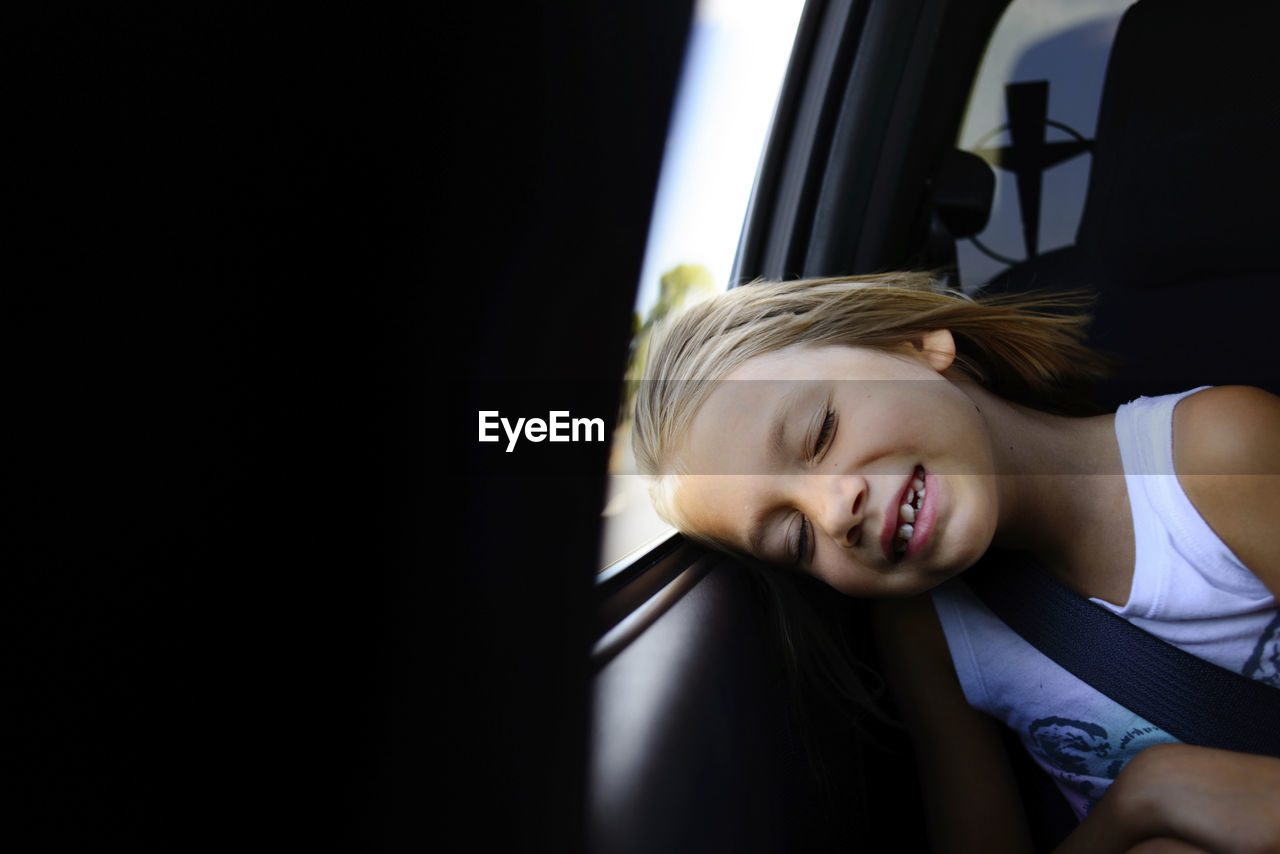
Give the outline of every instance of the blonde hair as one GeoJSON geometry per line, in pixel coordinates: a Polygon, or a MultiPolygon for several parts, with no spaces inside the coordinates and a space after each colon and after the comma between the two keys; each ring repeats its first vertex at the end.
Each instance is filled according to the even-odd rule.
{"type": "Polygon", "coordinates": [[[1091,298],[1082,292],[984,295],[973,297],[946,288],[931,273],[896,272],[884,274],[750,283],[694,305],[655,328],[635,402],[632,442],[639,472],[651,476],[650,492],[656,509],[665,520],[693,538],[712,546],[682,519],[673,500],[681,474],[676,454],[697,412],[717,383],[751,358],[797,344],[858,346],[891,349],[938,328],[950,330],[956,342],[956,368],[1002,397],[1058,411],[1083,410],[1080,399],[1083,385],[1107,375],[1113,362],[1085,344],[1091,298]]]}

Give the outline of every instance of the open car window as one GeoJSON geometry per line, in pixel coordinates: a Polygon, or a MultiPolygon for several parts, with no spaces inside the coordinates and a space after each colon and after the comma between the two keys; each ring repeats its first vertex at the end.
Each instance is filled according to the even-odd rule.
{"type": "MultiPolygon", "coordinates": [[[[649,331],[658,319],[688,303],[727,288],[743,218],[804,1],[740,2],[733,0],[701,0],[696,5],[665,148],[636,299],[627,382],[628,390],[642,369],[649,331]]],[[[603,568],[657,542],[673,531],[652,510],[644,479],[637,474],[630,444],[629,401],[624,401],[611,450],[600,562],[603,568]]]]}

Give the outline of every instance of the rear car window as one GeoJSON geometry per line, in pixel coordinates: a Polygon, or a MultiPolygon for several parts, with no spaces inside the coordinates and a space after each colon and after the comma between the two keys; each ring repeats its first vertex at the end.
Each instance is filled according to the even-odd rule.
{"type": "Polygon", "coordinates": [[[1130,0],[1015,0],[1004,13],[987,47],[965,113],[957,146],[981,155],[997,173],[992,213],[984,231],[957,244],[960,280],[965,290],[974,290],[1015,263],[1073,244],[1084,206],[1091,157],[1078,142],[1093,139],[1109,53],[1119,21],[1130,0]],[[1028,159],[1049,165],[1040,173],[1039,203],[1024,211],[1013,169],[1028,159]],[[1023,114],[1035,115],[1039,97],[1045,100],[1043,115],[1028,145],[1022,137],[1014,149],[1009,103],[1020,100],[1023,114]]]}

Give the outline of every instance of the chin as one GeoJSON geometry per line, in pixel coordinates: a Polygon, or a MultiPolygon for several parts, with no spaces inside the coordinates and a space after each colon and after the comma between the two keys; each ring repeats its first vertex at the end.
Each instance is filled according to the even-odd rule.
{"type": "Polygon", "coordinates": [[[975,512],[954,521],[960,522],[953,533],[954,551],[948,563],[955,567],[955,574],[975,565],[992,546],[995,538],[997,513],[993,496],[986,501],[981,512],[975,512]]]}

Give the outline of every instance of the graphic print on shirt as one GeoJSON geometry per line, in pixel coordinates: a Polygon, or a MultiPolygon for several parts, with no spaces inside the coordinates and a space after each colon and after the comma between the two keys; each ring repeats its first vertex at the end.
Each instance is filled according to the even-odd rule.
{"type": "Polygon", "coordinates": [[[1040,763],[1064,786],[1083,798],[1085,812],[1091,810],[1126,763],[1142,749],[1154,743],[1171,740],[1167,733],[1155,726],[1133,727],[1113,743],[1107,729],[1100,724],[1054,716],[1035,720],[1029,725],[1027,746],[1040,763]]]}
{"type": "Polygon", "coordinates": [[[1273,687],[1280,688],[1280,614],[1279,612],[1262,633],[1255,649],[1242,670],[1243,674],[1273,687]]]}

